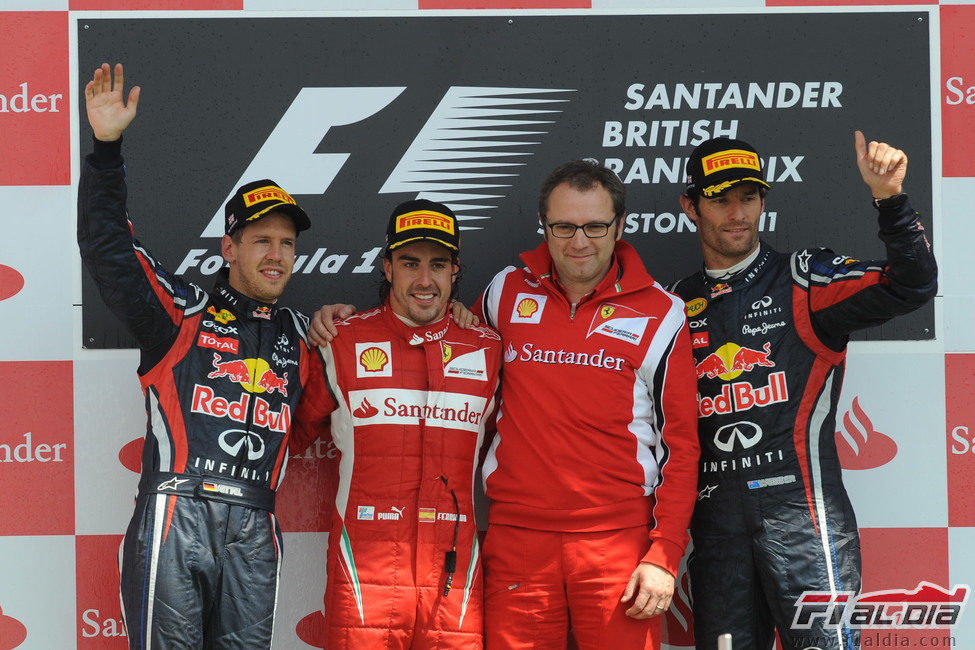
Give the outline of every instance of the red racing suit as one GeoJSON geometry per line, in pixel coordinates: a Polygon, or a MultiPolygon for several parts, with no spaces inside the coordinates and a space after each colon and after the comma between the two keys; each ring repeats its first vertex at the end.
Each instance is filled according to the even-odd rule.
{"type": "Polygon", "coordinates": [[[482,644],[482,578],[472,492],[475,470],[487,419],[492,414],[501,358],[500,336],[488,328],[459,329],[448,315],[427,326],[411,327],[395,315],[388,304],[341,321],[337,338],[320,349],[325,369],[325,385],[310,384],[298,420],[319,422],[331,412],[331,436],[340,454],[338,486],[328,548],[325,610],[326,648],[480,648],[482,644]],[[445,571],[449,551],[456,570],[445,571]]]}
{"type": "MultiPolygon", "coordinates": [[[[558,286],[546,244],[521,255],[525,268],[507,267],[494,278],[473,310],[502,335],[505,361],[496,436],[489,449],[483,470],[486,493],[490,499],[488,543],[491,547],[491,526],[502,525],[544,531],[590,533],[645,526],[649,550],[632,559],[626,570],[627,578],[641,560],[660,566],[675,576],[688,539],[687,530],[696,495],[698,455],[694,367],[682,300],[666,292],[646,271],[635,249],[623,242],[617,242],[612,267],[595,291],[573,307],[558,286]]],[[[624,577],[614,598],[617,603],[627,582],[624,577]]],[[[491,561],[484,567],[491,583],[491,561]]]]}

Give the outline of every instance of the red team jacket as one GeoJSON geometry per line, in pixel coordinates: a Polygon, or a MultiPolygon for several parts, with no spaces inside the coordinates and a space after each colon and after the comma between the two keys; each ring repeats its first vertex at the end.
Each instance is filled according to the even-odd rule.
{"type": "Polygon", "coordinates": [[[617,241],[613,265],[601,284],[573,309],[553,279],[552,262],[545,243],[521,256],[526,268],[508,267],[495,276],[474,311],[502,334],[504,353],[502,397],[496,435],[484,464],[485,490],[490,499],[490,522],[542,530],[573,532],[597,531],[649,525],[652,545],[643,559],[676,574],[688,540],[687,529],[697,493],[698,442],[695,370],[682,300],[669,293],[648,274],[634,248],[617,241]]]}

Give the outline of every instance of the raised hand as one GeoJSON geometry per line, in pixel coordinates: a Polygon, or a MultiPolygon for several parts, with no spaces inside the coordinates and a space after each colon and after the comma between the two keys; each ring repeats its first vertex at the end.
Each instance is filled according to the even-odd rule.
{"type": "Polygon", "coordinates": [[[901,193],[906,172],[908,159],[904,152],[891,146],[886,143],[873,141],[866,143],[863,133],[857,129],[855,133],[855,148],[857,159],[857,164],[864,182],[870,187],[873,197],[877,199],[884,199],[901,193]]]}
{"type": "Polygon", "coordinates": [[[85,91],[86,110],[89,122],[97,139],[103,141],[111,141],[118,140],[135,116],[140,93],[140,86],[133,87],[129,93],[127,105],[123,100],[123,67],[121,63],[117,63],[114,70],[114,83],[112,77],[111,70],[108,63],[104,63],[94,71],[93,79],[86,84],[85,91]]]}

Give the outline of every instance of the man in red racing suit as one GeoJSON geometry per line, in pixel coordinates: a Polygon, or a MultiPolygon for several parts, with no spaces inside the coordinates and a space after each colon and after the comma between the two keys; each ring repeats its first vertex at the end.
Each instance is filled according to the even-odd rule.
{"type": "Polygon", "coordinates": [[[120,556],[122,606],[130,649],[270,648],[281,560],[282,536],[274,512],[275,492],[285,474],[292,418],[309,375],[321,375],[318,358],[306,346],[307,318],[274,304],[291,274],[297,231],[309,227],[308,217],[280,187],[268,180],[244,185],[227,204],[227,232],[222,249],[231,266],[210,292],[168,273],[135,238],[127,220],[125,171],[121,154],[121,134],[134,117],[139,90],[133,89],[127,108],[122,102],[122,66],[116,65],[114,86],[106,63],[86,88],[86,103],[95,138],[94,151],[83,163],[78,196],[78,240],[82,258],[106,303],[135,336],[141,352],[139,370],[148,420],[138,497],[120,556]]]}
{"type": "Polygon", "coordinates": [[[459,243],[456,218],[446,206],[419,199],[399,205],[391,216],[387,237],[382,306],[340,322],[336,338],[319,348],[325,365],[325,382],[311,385],[301,409],[301,421],[321,421],[330,414],[332,439],[340,454],[338,487],[327,555],[327,587],[325,596],[326,648],[476,649],[482,647],[482,573],[472,495],[473,478],[487,418],[492,414],[500,364],[500,337],[488,328],[460,329],[446,312],[457,271],[459,243]]]}

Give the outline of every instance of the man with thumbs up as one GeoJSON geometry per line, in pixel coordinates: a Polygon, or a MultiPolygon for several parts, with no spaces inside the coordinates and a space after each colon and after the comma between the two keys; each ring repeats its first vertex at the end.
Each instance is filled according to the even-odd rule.
{"type": "Polygon", "coordinates": [[[859,536],[853,510],[844,488],[834,440],[835,418],[850,333],[916,309],[936,295],[937,266],[921,222],[903,191],[908,156],[882,141],[867,143],[861,131],[855,131],[856,164],[873,197],[887,260],[861,261],[818,247],[781,254],[759,239],[758,226],[768,189],[758,151],[746,142],[724,138],[706,140],[691,153],[686,169],[687,185],[679,200],[685,213],[696,224],[704,259],[702,268],[670,288],[685,300],[698,376],[700,445],[699,494],[691,525],[694,550],[689,563],[697,648],[715,648],[719,634],[731,632],[735,648],[772,649],[777,631],[785,649],[859,647],[858,633],[845,625],[820,619],[809,629],[793,630],[797,599],[805,592],[858,592],[860,588],[859,536]]]}

